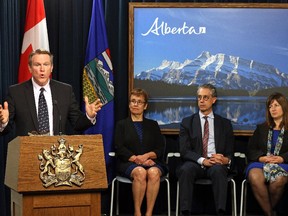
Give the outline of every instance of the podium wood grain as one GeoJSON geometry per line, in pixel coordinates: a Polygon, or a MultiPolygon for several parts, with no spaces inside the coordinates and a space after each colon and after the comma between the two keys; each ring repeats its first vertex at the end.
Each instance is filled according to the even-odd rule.
{"type": "Polygon", "coordinates": [[[6,167],[5,184],[11,188],[11,209],[12,215],[16,214],[28,216],[35,215],[69,215],[73,216],[92,215],[101,216],[101,191],[107,189],[107,180],[103,144],[101,135],[74,135],[72,136],[28,136],[18,137],[11,141],[8,146],[7,162],[6,167]],[[54,143],[58,147],[60,137],[66,140],[66,147],[73,146],[74,150],[78,149],[78,145],[83,145],[83,153],[78,161],[83,165],[85,173],[85,180],[82,186],[79,187],[73,184],[70,186],[57,186],[52,185],[47,188],[44,187],[40,178],[40,161],[37,156],[42,153],[43,149],[49,150],[54,143]]]}

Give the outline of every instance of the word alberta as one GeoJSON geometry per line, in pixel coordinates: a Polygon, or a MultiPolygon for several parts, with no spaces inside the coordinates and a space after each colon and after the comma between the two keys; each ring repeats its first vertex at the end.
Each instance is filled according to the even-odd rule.
{"type": "Polygon", "coordinates": [[[143,33],[140,35],[145,36],[146,36],[150,34],[150,33],[154,34],[158,36],[160,35],[175,34],[180,34],[187,35],[195,34],[197,35],[206,33],[206,27],[199,27],[198,32],[193,26],[191,27],[187,26],[185,21],[182,26],[183,27],[170,27],[168,24],[168,23],[162,21],[160,25],[159,24],[158,22],[159,18],[157,17],[151,27],[146,33],[143,33]]]}

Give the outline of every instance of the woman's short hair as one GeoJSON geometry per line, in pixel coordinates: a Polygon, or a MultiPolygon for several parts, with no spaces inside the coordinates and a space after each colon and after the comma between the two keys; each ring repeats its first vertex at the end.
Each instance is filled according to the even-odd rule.
{"type": "Polygon", "coordinates": [[[130,93],[129,97],[130,99],[132,95],[141,96],[145,97],[144,98],[144,102],[147,103],[148,99],[148,95],[146,91],[144,89],[138,88],[134,88],[130,93]]]}

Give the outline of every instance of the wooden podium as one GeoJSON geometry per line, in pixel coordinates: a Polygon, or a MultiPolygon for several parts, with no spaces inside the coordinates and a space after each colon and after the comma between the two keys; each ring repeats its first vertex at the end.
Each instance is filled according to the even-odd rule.
{"type": "Polygon", "coordinates": [[[101,191],[107,188],[107,180],[103,147],[102,135],[74,135],[72,136],[24,136],[18,137],[11,141],[8,146],[5,183],[11,190],[11,215],[15,216],[19,215],[28,216],[48,216],[52,215],[67,216],[101,216],[101,191]]]}

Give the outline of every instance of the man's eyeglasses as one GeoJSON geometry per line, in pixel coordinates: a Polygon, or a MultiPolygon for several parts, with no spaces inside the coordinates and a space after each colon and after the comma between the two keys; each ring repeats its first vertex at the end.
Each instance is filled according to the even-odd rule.
{"type": "Polygon", "coordinates": [[[206,95],[201,96],[203,95],[198,95],[197,97],[198,101],[202,100],[202,98],[205,102],[206,101],[210,99],[210,96],[206,95]]]}
{"type": "Polygon", "coordinates": [[[134,105],[138,105],[136,104],[141,105],[142,105],[146,103],[147,102],[142,101],[138,100],[140,101],[134,100],[130,100],[130,103],[134,105]]]}

